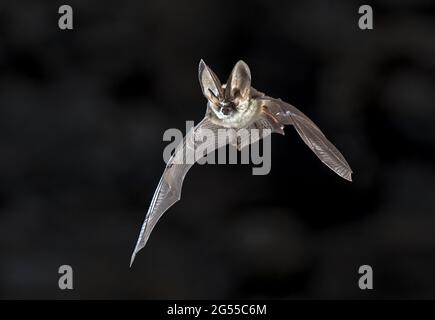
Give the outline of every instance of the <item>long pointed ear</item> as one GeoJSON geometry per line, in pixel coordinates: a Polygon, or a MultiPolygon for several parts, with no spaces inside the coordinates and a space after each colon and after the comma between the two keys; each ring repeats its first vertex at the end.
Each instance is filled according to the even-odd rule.
{"type": "Polygon", "coordinates": [[[199,80],[203,94],[207,99],[215,103],[223,98],[223,91],[221,83],[216,75],[205,63],[201,58],[199,65],[199,73],[198,71],[199,80]]]}
{"type": "Polygon", "coordinates": [[[241,60],[236,63],[228,79],[226,86],[225,94],[227,99],[233,99],[237,97],[241,97],[245,99],[249,98],[250,93],[251,81],[251,75],[250,70],[247,64],[241,60]]]}

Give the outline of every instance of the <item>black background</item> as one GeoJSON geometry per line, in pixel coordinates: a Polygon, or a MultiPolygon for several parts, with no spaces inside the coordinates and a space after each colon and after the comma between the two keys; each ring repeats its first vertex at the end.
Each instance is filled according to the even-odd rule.
{"type": "Polygon", "coordinates": [[[64,1],[3,1],[0,6],[0,298],[175,298],[435,298],[435,89],[435,8],[429,0],[364,2],[358,1],[199,1],[67,1],[74,8],[74,30],[62,31],[58,28],[58,8],[64,1]],[[152,195],[164,168],[162,135],[167,128],[185,128],[185,120],[201,120],[206,109],[197,78],[197,65],[202,57],[224,81],[237,60],[242,59],[251,67],[254,88],[292,103],[313,119],[347,159],[355,172],[353,184],[341,179],[319,161],[290,126],[285,137],[274,134],[272,144],[272,172],[266,176],[252,176],[251,165],[195,165],[186,177],[182,199],[164,215],[130,270],[129,259],[152,195]],[[58,268],[65,263],[74,269],[74,291],[58,290],[58,268]],[[374,12],[374,31],[358,29],[358,7],[370,3],[374,12]],[[374,269],[374,291],[358,289],[358,268],[367,263],[374,269]]]}

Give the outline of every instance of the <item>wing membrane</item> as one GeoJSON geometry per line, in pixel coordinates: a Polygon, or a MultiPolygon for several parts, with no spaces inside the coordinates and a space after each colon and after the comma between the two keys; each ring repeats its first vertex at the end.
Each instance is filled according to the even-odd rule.
{"type": "Polygon", "coordinates": [[[150,206],[143,223],[140,232],[131,260],[130,267],[132,264],[136,255],[145,245],[153,229],[163,214],[174,204],[180,200],[182,187],[184,179],[188,171],[192,167],[193,163],[186,163],[185,155],[188,149],[195,150],[200,142],[205,150],[212,151],[226,144],[226,141],[214,140],[207,139],[204,143],[196,138],[204,134],[205,129],[211,130],[217,136],[217,131],[219,127],[205,117],[196,127],[191,130],[177,147],[174,154],[168,162],[152,199],[150,206]]]}
{"type": "Polygon", "coordinates": [[[293,125],[302,139],[310,148],[322,162],[344,179],[352,181],[352,171],[349,165],[343,156],[339,151],[325,136],[322,132],[308,117],[295,107],[279,99],[275,99],[270,97],[264,96],[262,100],[268,112],[280,122],[284,124],[293,125]]]}

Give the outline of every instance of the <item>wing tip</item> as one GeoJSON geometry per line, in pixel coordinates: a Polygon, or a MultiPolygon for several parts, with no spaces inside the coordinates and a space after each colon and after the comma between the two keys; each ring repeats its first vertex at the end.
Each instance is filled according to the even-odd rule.
{"type": "Polygon", "coordinates": [[[352,177],[352,173],[354,173],[350,170],[344,173],[345,174],[340,174],[341,177],[350,182],[353,182],[352,177]]]}
{"type": "Polygon", "coordinates": [[[131,268],[136,256],[136,251],[132,254],[129,267],[131,268]]]}
{"type": "Polygon", "coordinates": [[[139,240],[137,245],[136,245],[134,250],[131,256],[130,263],[130,268],[131,268],[135,260],[137,253],[145,246],[141,245],[140,244],[139,240]]]}
{"type": "Polygon", "coordinates": [[[129,267],[131,268],[135,260],[137,254],[141,249],[140,247],[136,246],[131,256],[130,263],[129,267]]]}

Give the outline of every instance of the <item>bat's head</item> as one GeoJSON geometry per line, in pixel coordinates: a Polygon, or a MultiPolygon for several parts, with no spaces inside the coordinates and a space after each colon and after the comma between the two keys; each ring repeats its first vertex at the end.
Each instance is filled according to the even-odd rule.
{"type": "Polygon", "coordinates": [[[238,112],[240,106],[245,105],[250,100],[251,77],[250,70],[246,63],[240,60],[235,65],[228,79],[226,84],[222,85],[215,73],[201,59],[199,66],[199,79],[203,94],[208,99],[208,105],[219,119],[229,118],[238,112]]]}

